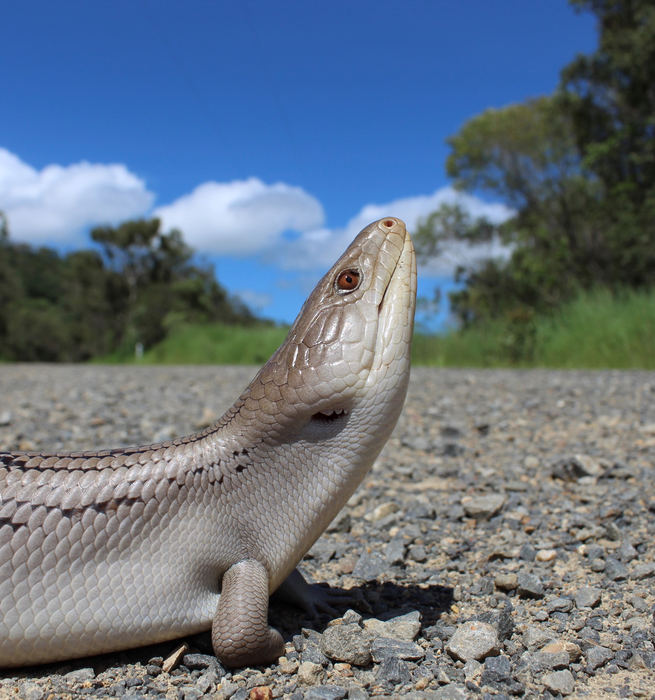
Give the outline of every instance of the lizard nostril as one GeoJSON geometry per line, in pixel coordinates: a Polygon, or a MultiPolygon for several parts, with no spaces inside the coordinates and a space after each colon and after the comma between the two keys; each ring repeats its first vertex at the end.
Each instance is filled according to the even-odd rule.
{"type": "Polygon", "coordinates": [[[391,219],[388,219],[383,222],[386,227],[391,228],[395,223],[395,221],[391,219]]]}

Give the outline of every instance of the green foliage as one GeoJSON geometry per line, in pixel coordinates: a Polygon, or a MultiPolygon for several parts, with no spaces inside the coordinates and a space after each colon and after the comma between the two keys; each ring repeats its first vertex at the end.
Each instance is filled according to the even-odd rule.
{"type": "Polygon", "coordinates": [[[283,341],[289,331],[288,327],[280,327],[269,325],[261,325],[243,326],[219,324],[185,324],[177,327],[162,341],[145,353],[141,359],[136,359],[133,346],[127,346],[108,356],[98,358],[97,362],[149,364],[249,364],[260,365],[266,362],[283,341]]]}
{"type": "Polygon", "coordinates": [[[596,288],[582,293],[560,307],[556,313],[517,317],[490,319],[469,328],[437,336],[415,335],[413,346],[413,363],[435,366],[487,367],[511,367],[655,369],[655,288],[641,290],[623,289],[613,293],[605,288],[596,288]]]}
{"type": "Polygon", "coordinates": [[[4,216],[0,216],[0,359],[27,361],[83,361],[127,347],[133,349],[138,341],[147,348],[162,340],[177,325],[191,322],[254,323],[258,320],[242,302],[232,299],[215,279],[212,270],[192,264],[192,250],[184,243],[181,232],[161,233],[158,219],[126,222],[116,228],[103,227],[92,230],[92,239],[100,245],[101,251],[89,250],[76,251],[63,256],[51,249],[12,244],[4,216]]]}
{"type": "Polygon", "coordinates": [[[526,318],[535,313],[551,312],[583,290],[603,286],[614,289],[655,285],[655,62],[655,6],[651,0],[571,0],[576,9],[593,11],[599,19],[599,49],[591,55],[580,55],[564,69],[557,94],[498,109],[490,109],[466,122],[458,133],[448,139],[451,150],[446,169],[459,189],[485,193],[505,202],[516,214],[503,225],[494,229],[488,223],[442,207],[419,226],[417,240],[419,252],[428,257],[440,253],[446,241],[459,241],[474,245],[492,235],[512,251],[507,260],[488,260],[457,271],[466,288],[450,296],[454,309],[466,327],[492,319],[526,318]]]}

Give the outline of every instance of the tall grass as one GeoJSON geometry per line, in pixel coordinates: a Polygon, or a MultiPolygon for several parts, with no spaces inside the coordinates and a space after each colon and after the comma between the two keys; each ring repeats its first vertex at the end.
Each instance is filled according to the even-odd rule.
{"type": "Polygon", "coordinates": [[[625,290],[614,295],[603,288],[581,294],[553,315],[490,323],[483,327],[437,336],[415,336],[413,358],[416,363],[437,366],[495,367],[608,368],[627,369],[632,368],[655,369],[655,289],[644,291],[625,290]]]}
{"type": "MultiPolygon", "coordinates": [[[[417,365],[474,367],[517,367],[655,369],[655,289],[641,292],[628,290],[614,295],[605,289],[584,293],[551,316],[518,316],[508,321],[489,323],[483,327],[437,335],[414,334],[413,361],[417,365]]],[[[123,362],[145,364],[264,364],[286,337],[288,327],[247,327],[216,325],[186,325],[175,330],[163,341],[145,353],[141,360],[136,360],[133,347],[125,348],[111,356],[100,358],[99,362],[123,362]]]]}
{"type": "Polygon", "coordinates": [[[218,324],[187,324],[173,330],[167,338],[143,354],[142,358],[136,359],[133,347],[123,348],[118,352],[97,361],[108,362],[144,364],[252,364],[256,365],[265,363],[283,341],[288,331],[287,327],[261,326],[247,327],[218,324]]]}

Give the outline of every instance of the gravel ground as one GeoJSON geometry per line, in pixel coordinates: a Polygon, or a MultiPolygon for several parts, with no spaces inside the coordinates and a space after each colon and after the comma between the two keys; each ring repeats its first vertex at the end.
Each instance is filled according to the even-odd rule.
{"type": "MultiPolygon", "coordinates": [[[[286,654],[277,665],[225,673],[212,656],[208,635],[103,657],[0,674],[0,696],[33,700],[86,697],[194,700],[203,696],[232,700],[280,698],[330,700],[391,696],[436,699],[653,697],[655,660],[653,616],[655,605],[655,374],[643,372],[467,371],[418,368],[413,371],[409,395],[400,424],[362,487],[304,560],[303,569],[316,580],[351,589],[356,602],[336,620],[308,618],[291,608],[273,603],[270,618],[288,639],[286,654]]],[[[202,428],[228,408],[256,370],[242,367],[117,367],[5,365],[0,366],[0,450],[83,449],[160,441],[202,428]]]]}

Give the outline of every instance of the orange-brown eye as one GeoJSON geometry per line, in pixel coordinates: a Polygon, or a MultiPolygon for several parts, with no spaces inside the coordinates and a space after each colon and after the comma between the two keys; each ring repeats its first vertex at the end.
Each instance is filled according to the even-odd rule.
{"type": "Polygon", "coordinates": [[[337,290],[346,291],[352,291],[358,287],[360,280],[360,275],[358,271],[354,270],[346,270],[340,273],[336,281],[336,286],[337,290]]]}

